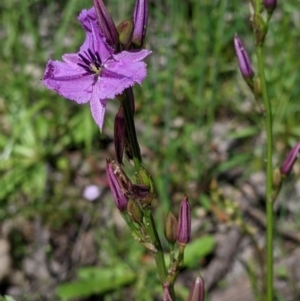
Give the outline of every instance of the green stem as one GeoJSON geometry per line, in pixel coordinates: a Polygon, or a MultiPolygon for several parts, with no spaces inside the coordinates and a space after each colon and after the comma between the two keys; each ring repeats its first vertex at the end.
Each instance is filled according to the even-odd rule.
{"type": "MultiPolygon", "coordinates": [[[[167,272],[163,251],[159,237],[156,229],[151,210],[147,208],[144,212],[145,224],[153,244],[156,248],[157,251],[153,253],[153,254],[156,264],[160,278],[160,280],[163,287],[164,285],[168,275],[168,270],[167,272]]],[[[172,298],[172,300],[176,301],[177,299],[175,293],[173,284],[168,286],[169,291],[172,298]]]]}
{"type": "Polygon", "coordinates": [[[123,97],[122,101],[126,123],[126,128],[128,135],[129,142],[132,152],[133,156],[134,166],[136,173],[139,171],[141,165],[142,159],[136,133],[134,121],[133,114],[130,101],[130,96],[127,88],[125,91],[124,99],[123,97]]]}
{"type": "Polygon", "coordinates": [[[154,258],[157,266],[161,282],[163,285],[167,275],[167,271],[163,252],[160,240],[156,229],[151,210],[149,209],[144,210],[145,225],[148,231],[151,241],[155,247],[157,251],[153,253],[154,258]]]}
{"type": "Polygon", "coordinates": [[[272,110],[270,101],[268,95],[266,82],[265,78],[264,67],[264,62],[262,50],[262,46],[257,44],[256,49],[256,53],[258,64],[259,77],[261,82],[262,92],[265,108],[265,123],[267,139],[266,164],[266,203],[267,225],[267,232],[266,237],[267,251],[266,255],[267,267],[266,275],[267,273],[267,284],[266,301],[273,301],[273,244],[274,220],[273,211],[272,188],[273,171],[272,160],[272,146],[273,142],[272,123],[272,110]]]}

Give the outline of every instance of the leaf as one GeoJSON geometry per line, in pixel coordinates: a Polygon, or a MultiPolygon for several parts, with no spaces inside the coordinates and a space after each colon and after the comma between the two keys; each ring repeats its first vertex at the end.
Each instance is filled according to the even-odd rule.
{"type": "Polygon", "coordinates": [[[207,235],[195,240],[194,240],[186,246],[184,253],[184,261],[183,265],[184,267],[193,268],[197,267],[199,265],[199,261],[206,256],[212,252],[215,246],[215,240],[213,236],[207,235]]]}
{"type": "Polygon", "coordinates": [[[88,296],[94,294],[100,294],[110,290],[114,290],[130,283],[134,281],[137,275],[125,265],[119,264],[118,266],[112,267],[103,268],[97,267],[85,267],[78,270],[78,276],[79,280],[73,283],[67,283],[60,285],[57,289],[57,295],[64,300],[69,300],[73,298],[78,297],[88,296]]]}

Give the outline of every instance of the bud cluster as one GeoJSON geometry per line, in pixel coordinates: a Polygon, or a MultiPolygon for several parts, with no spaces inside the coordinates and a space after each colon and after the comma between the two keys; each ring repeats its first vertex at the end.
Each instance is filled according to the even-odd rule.
{"type": "Polygon", "coordinates": [[[137,49],[141,49],[143,45],[146,33],[148,18],[148,0],[136,0],[135,6],[132,18],[121,22],[117,27],[112,18],[108,12],[102,0],[93,0],[96,13],[100,30],[106,39],[108,44],[112,46],[116,51],[133,48],[137,49]]]}

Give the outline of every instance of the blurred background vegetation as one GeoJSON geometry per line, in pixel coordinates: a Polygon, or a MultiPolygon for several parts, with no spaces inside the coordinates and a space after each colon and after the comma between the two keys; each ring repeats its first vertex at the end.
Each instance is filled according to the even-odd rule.
{"type": "MultiPolygon", "coordinates": [[[[93,122],[88,105],[80,106],[59,96],[41,85],[41,78],[48,58],[60,60],[62,54],[77,51],[84,39],[84,32],[76,18],[82,9],[91,7],[92,1],[17,0],[0,2],[1,23],[0,32],[1,45],[0,54],[0,214],[2,237],[10,243],[11,268],[22,272],[24,261],[41,242],[36,234],[47,232],[49,236],[43,250],[44,257],[65,268],[64,273],[53,265],[50,270],[58,277],[50,286],[35,287],[32,280],[36,275],[23,274],[24,287],[18,282],[15,287],[23,287],[17,300],[43,300],[50,290],[51,301],[100,294],[102,298],[89,300],[160,300],[161,292],[157,282],[153,265],[147,255],[122,227],[109,194],[104,172],[105,160],[113,157],[113,120],[118,106],[117,101],[110,101],[102,134],[93,122]],[[93,262],[68,259],[74,252],[68,244],[90,230],[94,241],[96,257],[93,262]],[[85,201],[81,193],[89,184],[97,184],[102,195],[94,202],[85,201]],[[75,280],[80,281],[74,286],[58,286],[63,282],[75,280]],[[98,284],[105,279],[109,279],[102,289],[98,284]],[[96,265],[103,268],[80,267],[96,265]]],[[[141,87],[134,87],[137,108],[136,121],[145,164],[154,177],[158,195],[155,214],[161,231],[163,227],[163,218],[170,207],[176,212],[179,202],[186,193],[190,196],[195,219],[206,217],[194,237],[200,237],[214,229],[215,220],[210,214],[210,193],[212,180],[231,182],[236,180],[232,174],[236,170],[239,178],[246,178],[264,168],[264,146],[263,119],[247,86],[243,81],[238,70],[233,47],[233,37],[236,32],[243,40],[255,66],[254,45],[247,1],[229,0],[216,1],[206,0],[149,0],[149,19],[146,47],[154,52],[148,60],[148,76],[141,87]]],[[[274,164],[279,165],[288,150],[300,137],[299,111],[300,67],[300,19],[299,0],[280,1],[270,24],[265,50],[268,82],[274,117],[274,164]]],[[[132,15],[134,1],[109,0],[106,5],[117,24],[132,15]]],[[[203,245],[212,247],[205,252],[197,254],[198,259],[211,251],[213,244],[210,240],[203,245]]],[[[188,289],[182,285],[179,289],[183,301],[188,289]]],[[[196,266],[192,265],[186,268],[201,271],[201,261],[196,266]]],[[[12,285],[8,280],[2,291],[6,293],[12,285]]],[[[297,179],[294,174],[289,181],[293,186],[297,179]]],[[[287,218],[287,214],[278,214],[279,218],[287,218]]],[[[79,240],[78,245],[86,244],[79,240]]]]}

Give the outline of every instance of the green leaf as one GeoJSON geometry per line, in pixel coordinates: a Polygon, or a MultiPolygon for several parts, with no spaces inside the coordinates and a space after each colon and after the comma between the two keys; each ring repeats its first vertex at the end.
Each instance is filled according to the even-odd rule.
{"type": "Polygon", "coordinates": [[[118,266],[102,268],[98,267],[86,267],[79,269],[78,274],[79,280],[73,283],[66,283],[59,286],[57,290],[57,295],[64,300],[69,300],[73,298],[78,297],[88,296],[94,294],[100,294],[110,290],[114,290],[131,283],[135,280],[136,274],[125,265],[119,264],[118,266]]]}
{"type": "Polygon", "coordinates": [[[207,235],[195,240],[194,240],[186,246],[184,253],[184,261],[183,266],[190,268],[194,268],[198,266],[201,259],[206,256],[212,252],[215,246],[215,240],[213,236],[207,235]]]}

